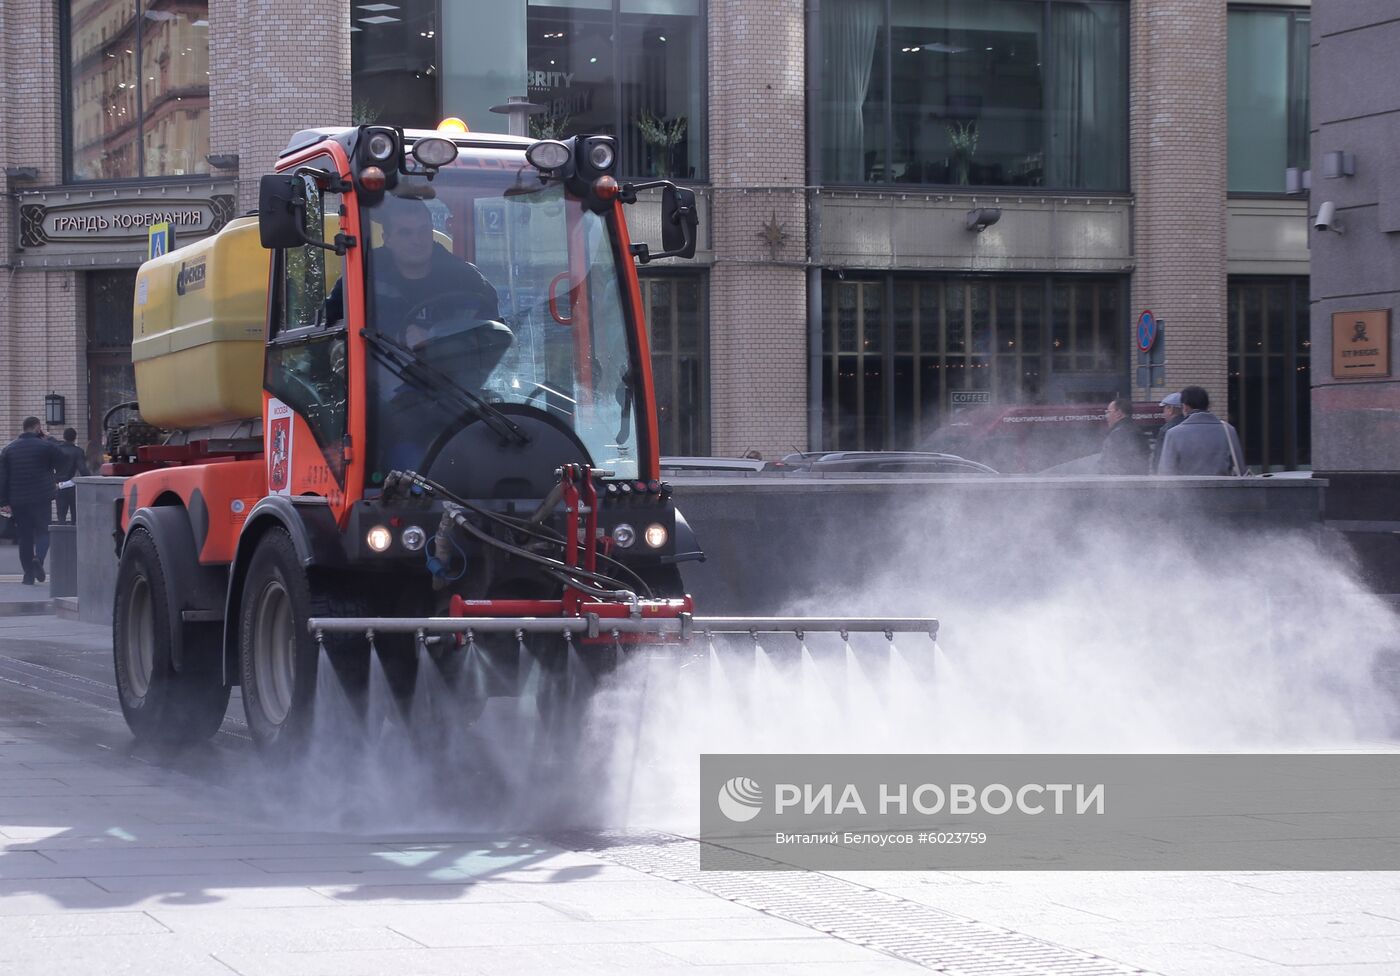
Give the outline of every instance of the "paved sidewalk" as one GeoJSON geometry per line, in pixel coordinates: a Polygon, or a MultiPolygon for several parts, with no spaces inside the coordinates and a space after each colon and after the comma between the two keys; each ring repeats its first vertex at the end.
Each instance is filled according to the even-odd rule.
{"type": "MultiPolygon", "coordinates": [[[[321,787],[308,781],[276,783],[240,735],[238,702],[216,741],[177,758],[134,750],[111,688],[107,629],[35,615],[0,619],[0,973],[77,975],[122,972],[272,976],[443,973],[852,974],[940,972],[1024,976],[1075,976],[1150,971],[1179,976],[1386,976],[1400,972],[1400,878],[1395,874],[986,873],[902,872],[833,875],[698,873],[693,842],[667,835],[533,835],[414,824],[415,795],[396,797],[401,823],[356,830],[334,807],[281,802],[321,787]]],[[[330,768],[331,782],[357,787],[361,769],[330,768]]]]}

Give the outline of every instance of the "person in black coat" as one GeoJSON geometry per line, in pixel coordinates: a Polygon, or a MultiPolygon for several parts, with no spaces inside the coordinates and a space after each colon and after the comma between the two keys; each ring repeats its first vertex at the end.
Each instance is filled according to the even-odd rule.
{"type": "Polygon", "coordinates": [[[64,441],[57,446],[62,453],[62,464],[56,469],[57,487],[57,514],[55,520],[57,524],[75,524],[76,519],[75,500],[76,489],[73,479],[80,476],[85,477],[90,474],[85,451],[76,445],[77,431],[71,427],[64,430],[64,441]]]}
{"type": "Polygon", "coordinates": [[[57,481],[57,470],[63,462],[63,455],[58,445],[44,437],[40,420],[32,416],[24,419],[20,436],[10,443],[0,455],[0,508],[8,508],[12,512],[24,584],[29,585],[46,580],[43,564],[49,547],[48,525],[57,481]]]}
{"type": "Polygon", "coordinates": [[[1148,473],[1149,455],[1148,443],[1132,419],[1132,404],[1125,398],[1116,398],[1108,404],[1105,414],[1106,421],[1110,428],[1104,442],[1099,461],[1099,473],[1111,475],[1144,475],[1148,473]]]}

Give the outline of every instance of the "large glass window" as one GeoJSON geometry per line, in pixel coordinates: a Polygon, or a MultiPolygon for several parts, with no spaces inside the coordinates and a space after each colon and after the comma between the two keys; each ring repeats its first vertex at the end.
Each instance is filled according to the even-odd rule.
{"type": "Polygon", "coordinates": [[[79,180],[175,176],[208,173],[209,124],[208,0],[70,0],[67,6],[67,83],[70,178],[79,180]]]}
{"type": "Polygon", "coordinates": [[[824,448],[832,450],[906,449],[924,447],[954,411],[968,404],[997,406],[1105,402],[1127,388],[1123,283],[1113,278],[1067,277],[1063,278],[893,275],[859,278],[837,274],[824,278],[824,448]]]}
{"type": "Polygon", "coordinates": [[[385,123],[410,128],[435,128],[442,118],[438,104],[439,43],[438,34],[438,0],[396,0],[395,4],[351,3],[352,119],[355,124],[385,123]]]}
{"type": "Polygon", "coordinates": [[[1307,169],[1309,154],[1308,109],[1310,12],[1305,10],[1231,9],[1228,15],[1228,189],[1233,192],[1284,193],[1287,168],[1307,169]]]}
{"type": "Polygon", "coordinates": [[[1123,190],[1127,183],[1127,3],[1111,0],[830,0],[822,4],[822,181],[829,183],[900,183],[991,186],[1041,186],[1058,189],[1123,190]]]}
{"type": "Polygon", "coordinates": [[[641,281],[644,312],[650,333],[650,349],[659,425],[661,454],[700,457],[709,453],[708,345],[705,279],[697,274],[655,274],[645,276],[641,281]]]}
{"type": "Polygon", "coordinates": [[[481,166],[479,157],[443,167],[430,186],[423,177],[400,177],[399,192],[364,208],[366,240],[381,242],[366,251],[368,314],[365,336],[376,365],[369,375],[368,487],[377,487],[389,470],[410,468],[432,476],[477,477],[461,467],[462,431],[519,446],[515,423],[546,424],[587,452],[588,461],[625,479],[637,478],[639,450],[635,363],[615,248],[606,218],[589,211],[559,183],[546,183],[515,154],[500,151],[481,166]]]}
{"type": "Polygon", "coordinates": [[[1307,277],[1271,278],[1240,277],[1229,280],[1229,417],[1239,430],[1247,464],[1262,470],[1293,469],[1310,464],[1310,354],[1309,287],[1307,277]]]}
{"type": "Polygon", "coordinates": [[[355,120],[431,128],[444,116],[461,116],[474,130],[506,132],[507,117],[490,109],[523,94],[544,110],[530,119],[530,133],[540,138],[586,133],[611,134],[619,140],[619,167],[625,175],[699,179],[705,176],[706,149],[704,0],[531,0],[527,3],[495,5],[486,17],[478,5],[437,0],[402,0],[394,5],[352,4],[352,84],[355,120]]]}

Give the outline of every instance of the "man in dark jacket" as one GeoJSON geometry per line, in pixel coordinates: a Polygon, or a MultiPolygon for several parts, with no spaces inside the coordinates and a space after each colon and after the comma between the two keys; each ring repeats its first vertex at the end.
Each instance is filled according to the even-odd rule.
{"type": "Polygon", "coordinates": [[[73,479],[80,476],[87,477],[89,473],[85,451],[76,445],[77,431],[71,427],[64,430],[64,440],[59,446],[63,460],[56,472],[57,482],[57,508],[56,523],[61,524],[75,524],[76,517],[75,504],[75,485],[73,479]]]}
{"type": "Polygon", "coordinates": [[[1098,466],[1099,473],[1113,475],[1143,475],[1148,474],[1149,448],[1145,438],[1132,419],[1132,402],[1125,398],[1116,398],[1107,405],[1105,419],[1110,428],[1103,445],[1098,466]]]}
{"type": "Polygon", "coordinates": [[[1189,386],[1180,391],[1185,419],[1165,435],[1159,473],[1165,475],[1227,476],[1244,474],[1242,449],[1235,429],[1208,411],[1209,401],[1207,392],[1199,386],[1189,386]]]}
{"type": "Polygon", "coordinates": [[[38,417],[28,417],[23,422],[21,435],[9,444],[0,457],[0,508],[7,507],[12,511],[24,584],[31,585],[46,580],[43,564],[49,547],[48,527],[57,478],[56,471],[64,460],[59,446],[44,437],[38,417]]]}

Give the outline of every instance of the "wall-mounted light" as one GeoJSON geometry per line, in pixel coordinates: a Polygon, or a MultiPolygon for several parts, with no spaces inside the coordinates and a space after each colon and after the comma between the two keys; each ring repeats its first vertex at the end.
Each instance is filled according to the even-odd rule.
{"type": "Polygon", "coordinates": [[[6,168],[5,173],[8,180],[12,182],[33,182],[38,180],[39,176],[39,171],[38,167],[32,166],[14,166],[6,168]]]}
{"type": "Polygon", "coordinates": [[[63,426],[66,422],[66,402],[64,396],[52,392],[45,397],[45,423],[51,427],[63,426]]]}
{"type": "Polygon", "coordinates": [[[979,233],[998,222],[1001,218],[1002,212],[1000,208],[985,207],[968,210],[966,217],[966,229],[979,233]]]}
{"type": "Polygon", "coordinates": [[[213,168],[219,169],[232,170],[238,169],[239,163],[239,154],[208,154],[205,158],[213,168]]]}
{"type": "Polygon", "coordinates": [[[1355,154],[1343,151],[1330,151],[1323,154],[1323,171],[1324,177],[1329,179],[1355,176],[1355,154]]]}
{"type": "Polygon", "coordinates": [[[1288,167],[1285,172],[1285,192],[1290,195],[1298,195],[1308,192],[1311,187],[1311,170],[1294,167],[1288,167]]]}

